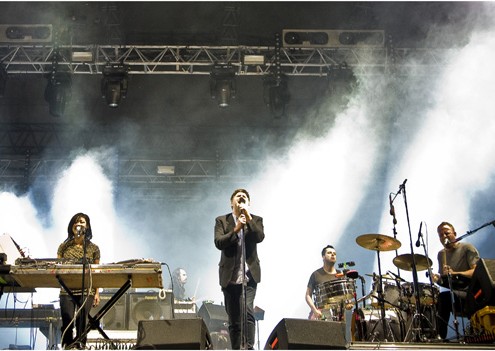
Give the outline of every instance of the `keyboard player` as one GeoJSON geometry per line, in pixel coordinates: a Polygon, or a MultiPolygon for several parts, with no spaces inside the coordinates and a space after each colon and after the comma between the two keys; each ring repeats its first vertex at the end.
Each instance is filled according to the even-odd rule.
{"type": "MultiPolygon", "coordinates": [[[[86,289],[83,294],[83,289],[71,289],[79,305],[78,307],[69,294],[63,289],[60,290],[60,305],[62,321],[62,349],[68,349],[75,348],[80,349],[85,348],[86,338],[80,338],[86,327],[88,319],[88,315],[92,306],[97,306],[100,301],[98,287],[93,286],[90,290],[86,289]],[[85,301],[84,308],[76,315],[77,308],[82,305],[82,300],[84,294],[85,301]],[[76,338],[74,338],[74,325],[76,328],[76,338]]],[[[86,264],[100,264],[100,250],[98,246],[91,241],[92,237],[92,233],[89,215],[82,213],[77,213],[71,219],[67,227],[68,238],[58,247],[57,256],[58,259],[68,259],[76,261],[82,261],[84,254],[84,248],[86,251],[86,264]]],[[[90,286],[90,281],[85,282],[85,286],[90,286]]]]}

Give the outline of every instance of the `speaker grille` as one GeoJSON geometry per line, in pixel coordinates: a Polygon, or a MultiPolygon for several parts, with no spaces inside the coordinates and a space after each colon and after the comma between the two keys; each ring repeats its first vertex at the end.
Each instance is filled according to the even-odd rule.
{"type": "Polygon", "coordinates": [[[172,294],[168,292],[162,300],[157,293],[141,293],[137,292],[129,294],[130,304],[130,308],[128,330],[137,330],[139,321],[149,321],[171,319],[172,317],[172,306],[171,304],[172,294]]]}
{"type": "MultiPolygon", "coordinates": [[[[127,302],[127,295],[124,294],[114,305],[103,317],[100,321],[103,329],[112,330],[127,330],[127,311],[128,307],[127,302]]],[[[95,308],[91,309],[91,315],[95,316],[112,297],[115,293],[108,291],[104,291],[100,293],[100,304],[95,308]]]]}
{"type": "Polygon", "coordinates": [[[153,321],[139,321],[138,328],[136,349],[187,349],[191,350],[196,349],[211,349],[211,340],[204,321],[199,317],[194,319],[176,319],[153,321]]]}

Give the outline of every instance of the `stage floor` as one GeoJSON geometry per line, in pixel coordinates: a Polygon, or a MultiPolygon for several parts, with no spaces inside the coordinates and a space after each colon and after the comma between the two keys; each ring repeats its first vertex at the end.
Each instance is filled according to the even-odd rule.
{"type": "Polygon", "coordinates": [[[348,349],[353,350],[491,350],[495,349],[495,344],[483,344],[456,342],[434,342],[436,343],[426,342],[421,343],[405,342],[392,343],[382,342],[352,342],[348,349]]]}

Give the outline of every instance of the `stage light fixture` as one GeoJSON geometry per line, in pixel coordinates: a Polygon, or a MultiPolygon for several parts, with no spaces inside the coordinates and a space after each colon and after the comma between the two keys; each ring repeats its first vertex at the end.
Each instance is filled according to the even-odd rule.
{"type": "Polygon", "coordinates": [[[118,107],[122,99],[125,99],[127,95],[128,83],[128,66],[121,64],[109,64],[104,67],[103,72],[103,77],[101,81],[101,88],[102,96],[106,101],[108,106],[114,108],[118,107]]]}
{"type": "Polygon", "coordinates": [[[290,95],[288,89],[287,79],[285,75],[283,75],[278,79],[274,77],[270,76],[265,79],[263,83],[264,89],[264,102],[269,108],[272,114],[276,118],[280,118],[284,116],[286,111],[286,107],[290,99],[290,95]]]}
{"type": "Polygon", "coordinates": [[[46,43],[52,41],[52,24],[35,24],[29,25],[7,24],[0,24],[0,42],[9,43],[9,42],[26,43],[46,43]]]}
{"type": "Polygon", "coordinates": [[[215,65],[210,75],[210,92],[211,98],[218,101],[218,107],[224,108],[230,105],[230,101],[235,98],[236,94],[235,68],[230,65],[215,65]]]}
{"type": "Polygon", "coordinates": [[[66,103],[70,100],[71,96],[71,89],[72,79],[70,74],[65,72],[57,72],[48,76],[48,82],[44,94],[45,101],[47,101],[49,105],[49,110],[50,114],[56,117],[60,117],[64,115],[66,103]]]}
{"type": "Polygon", "coordinates": [[[320,30],[298,29],[284,29],[282,32],[284,47],[298,47],[302,48],[306,47],[310,48],[327,47],[384,47],[385,35],[383,30],[320,30]]]}

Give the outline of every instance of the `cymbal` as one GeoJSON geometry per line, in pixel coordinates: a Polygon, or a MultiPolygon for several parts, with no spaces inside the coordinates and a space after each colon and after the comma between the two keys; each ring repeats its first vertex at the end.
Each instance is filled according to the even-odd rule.
{"type": "MultiPolygon", "coordinates": [[[[383,274],[382,277],[382,279],[389,280],[395,280],[395,278],[387,274],[383,274]]],[[[377,274],[365,274],[366,276],[375,277],[375,275],[378,279],[379,275],[377,274]]]]}
{"type": "Polygon", "coordinates": [[[357,244],[367,249],[378,251],[389,251],[397,249],[401,247],[401,243],[396,239],[385,235],[379,234],[364,234],[356,238],[357,244]]]}
{"type": "MultiPolygon", "coordinates": [[[[409,271],[413,271],[413,256],[410,254],[405,254],[395,257],[393,260],[394,265],[400,269],[409,271]]],[[[415,254],[414,259],[416,266],[417,271],[425,270],[432,266],[432,260],[424,256],[419,254],[415,254]]]]}

